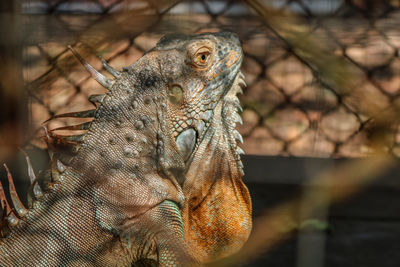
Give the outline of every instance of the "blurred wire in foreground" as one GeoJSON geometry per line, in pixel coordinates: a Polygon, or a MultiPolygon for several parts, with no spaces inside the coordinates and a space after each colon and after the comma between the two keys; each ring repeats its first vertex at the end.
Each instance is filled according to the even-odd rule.
{"type": "Polygon", "coordinates": [[[24,133],[27,129],[27,109],[25,91],[24,92],[22,73],[22,54],[21,17],[19,14],[19,1],[7,0],[2,0],[0,3],[0,70],[1,77],[0,82],[0,162],[2,162],[11,155],[16,152],[16,147],[23,144],[24,133]]]}

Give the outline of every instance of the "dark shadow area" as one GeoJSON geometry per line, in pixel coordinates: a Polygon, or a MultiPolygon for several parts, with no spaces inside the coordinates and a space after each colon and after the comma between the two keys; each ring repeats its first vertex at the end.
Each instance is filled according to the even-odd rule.
{"type": "MultiPolygon", "coordinates": [[[[305,237],[311,244],[318,234],[324,236],[325,242],[323,266],[332,267],[354,267],[358,266],[373,267],[379,266],[386,267],[399,267],[400,256],[398,252],[400,248],[400,182],[398,178],[400,171],[400,165],[398,165],[380,178],[365,187],[358,193],[342,202],[331,204],[328,215],[328,229],[306,233],[305,237]]],[[[243,160],[246,174],[245,179],[251,193],[252,197],[255,218],[279,204],[301,195],[305,187],[305,183],[313,173],[309,168],[320,169],[347,161],[351,159],[334,159],[287,158],[252,156],[244,156],[243,160]]],[[[281,266],[290,267],[298,266],[298,234],[288,240],[284,241],[273,249],[260,255],[259,258],[243,266],[281,266]]]]}

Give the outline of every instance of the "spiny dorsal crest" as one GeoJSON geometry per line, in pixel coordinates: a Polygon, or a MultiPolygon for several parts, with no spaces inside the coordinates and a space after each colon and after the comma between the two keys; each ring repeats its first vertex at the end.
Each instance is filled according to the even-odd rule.
{"type": "MultiPolygon", "coordinates": [[[[7,177],[9,185],[9,191],[11,203],[7,200],[5,191],[1,182],[0,183],[0,196],[1,208],[0,231],[0,237],[6,237],[10,230],[10,228],[18,224],[20,220],[23,220],[28,212],[28,209],[24,207],[24,206],[17,194],[12,175],[7,165],[3,164],[4,167],[7,173],[7,177]]],[[[21,150],[25,155],[26,160],[28,167],[28,176],[29,176],[31,185],[28,192],[28,203],[31,205],[35,200],[39,200],[43,195],[43,193],[39,185],[35,175],[29,158],[25,152],[21,150]]]]}
{"type": "MultiPolygon", "coordinates": [[[[44,139],[47,144],[50,158],[51,159],[49,171],[45,172],[42,179],[46,189],[51,189],[54,183],[57,183],[59,175],[65,171],[65,166],[72,158],[76,153],[84,139],[85,134],[90,127],[93,119],[96,113],[98,105],[101,103],[105,96],[104,94],[96,94],[90,96],[88,100],[97,108],[89,110],[59,114],[48,119],[44,123],[57,118],[80,118],[84,119],[91,118],[92,120],[74,125],[69,125],[51,129],[43,126],[45,134],[44,139]],[[61,130],[85,132],[82,134],[62,135],[54,133],[61,130]]],[[[7,200],[5,191],[1,182],[0,183],[0,237],[7,237],[11,228],[17,225],[20,221],[25,219],[30,208],[34,207],[35,203],[43,197],[44,191],[40,186],[34,172],[28,155],[22,150],[25,155],[28,168],[28,175],[30,179],[30,187],[28,191],[28,209],[24,206],[17,193],[12,175],[6,164],[4,165],[7,175],[9,186],[9,193],[11,202],[7,200]]],[[[94,68],[78,54],[72,46],[68,46],[74,55],[98,83],[108,90],[110,90],[114,82],[103,75],[94,68]]],[[[112,68],[103,58],[99,56],[105,70],[110,73],[113,77],[117,78],[120,76],[120,72],[112,68]]]]}
{"type": "MultiPolygon", "coordinates": [[[[66,164],[67,164],[72,156],[76,153],[79,148],[79,146],[83,141],[86,133],[90,127],[93,120],[87,121],[80,124],[64,126],[52,129],[46,132],[46,141],[51,152],[50,157],[53,158],[53,153],[57,153],[60,160],[66,164]],[[85,132],[82,134],[62,135],[54,133],[61,130],[85,132]]],[[[94,118],[99,104],[101,103],[105,96],[104,94],[96,94],[90,96],[88,100],[97,108],[89,110],[59,114],[55,115],[43,123],[45,123],[51,120],[59,118],[94,118]]],[[[111,90],[112,85],[114,84],[114,80],[111,80],[99,72],[84,59],[80,55],[70,44],[68,47],[74,55],[91,75],[91,77],[97,81],[101,85],[108,90],[111,90]]],[[[113,77],[117,78],[120,76],[120,72],[111,67],[105,60],[105,59],[99,56],[99,57],[105,70],[110,73],[113,77]]]]}

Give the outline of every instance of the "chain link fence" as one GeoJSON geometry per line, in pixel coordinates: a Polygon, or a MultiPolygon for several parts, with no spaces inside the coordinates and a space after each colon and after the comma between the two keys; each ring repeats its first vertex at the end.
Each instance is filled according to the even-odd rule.
{"type": "MultiPolygon", "coordinates": [[[[38,137],[43,135],[40,124],[54,114],[83,110],[93,107],[87,99],[89,95],[105,92],[89,75],[66,48],[68,44],[74,45],[96,69],[103,69],[96,55],[102,55],[113,67],[118,68],[130,65],[155,44],[163,34],[170,32],[198,33],[208,31],[230,30],[238,33],[243,45],[244,59],[242,70],[246,77],[247,87],[240,99],[244,109],[242,116],[244,123],[238,128],[245,140],[243,148],[247,154],[328,157],[359,157],[367,155],[371,150],[368,142],[370,135],[369,126],[379,114],[396,105],[400,90],[400,61],[399,57],[400,37],[400,1],[344,1],[284,0],[264,1],[276,14],[292,14],[301,20],[303,38],[312,37],[332,55],[350,66],[352,83],[350,90],[337,90],[321,80],[322,71],[331,70],[335,73],[335,68],[329,68],[330,61],[324,70],[317,68],[296,50],[296,44],[288,43],[285,36],[281,34],[255,10],[250,1],[157,1],[153,0],[131,1],[114,0],[82,1],[55,1],[33,0],[23,2],[23,11],[27,17],[25,25],[32,34],[26,37],[24,52],[24,77],[30,97],[31,123],[36,131],[31,143],[36,146],[45,146],[38,137]]],[[[395,119],[390,125],[385,149],[395,155],[400,155],[400,137],[395,119]]],[[[51,128],[72,123],[65,119],[49,123],[51,128]]]]}
{"type": "MultiPolygon", "coordinates": [[[[71,44],[92,65],[107,76],[97,55],[102,55],[116,70],[132,64],[146,51],[152,48],[164,34],[172,32],[196,33],[225,30],[236,32],[241,39],[244,55],[242,70],[246,78],[247,87],[241,96],[243,125],[238,128],[244,139],[243,149],[247,154],[304,157],[365,157],[376,148],[372,141],[378,135],[386,152],[400,157],[400,135],[397,120],[400,91],[400,1],[356,0],[249,0],[242,1],[123,0],[22,0],[23,17],[23,76],[28,96],[31,136],[27,137],[31,145],[44,148],[42,123],[55,114],[92,109],[93,105],[87,100],[90,95],[106,92],[90,76],[66,47],[71,44]]],[[[352,266],[376,266],[385,262],[387,266],[397,266],[398,206],[390,204],[398,202],[398,183],[384,180],[378,188],[369,188],[362,201],[346,202],[339,208],[334,205],[361,191],[364,184],[368,184],[387,170],[392,162],[372,157],[339,166],[338,161],[318,159],[267,158],[244,156],[247,183],[251,191],[255,216],[253,232],[244,251],[230,259],[233,266],[243,261],[247,253],[252,257],[261,250],[270,250],[291,236],[299,239],[289,241],[290,253],[276,255],[278,265],[288,265],[287,260],[293,261],[293,266],[322,266],[324,260],[327,266],[348,266],[343,262],[350,262],[352,266]],[[321,165],[333,167],[320,174],[321,165]],[[301,191],[299,198],[293,191],[301,191]],[[373,240],[368,251],[368,240],[373,240]],[[317,262],[309,265],[309,260],[317,262]]],[[[77,123],[72,117],[49,121],[49,129],[77,123]]],[[[26,179],[26,164],[22,163],[12,169],[26,179]]],[[[262,256],[259,266],[269,261],[270,253],[262,256]]]]}

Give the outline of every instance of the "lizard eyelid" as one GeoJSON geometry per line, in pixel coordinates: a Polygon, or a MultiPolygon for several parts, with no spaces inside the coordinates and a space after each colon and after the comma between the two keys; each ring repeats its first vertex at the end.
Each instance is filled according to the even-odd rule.
{"type": "Polygon", "coordinates": [[[193,58],[192,57],[192,62],[194,66],[199,68],[203,68],[208,67],[211,56],[211,49],[207,47],[201,47],[195,52],[193,58]]]}

